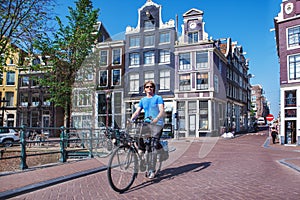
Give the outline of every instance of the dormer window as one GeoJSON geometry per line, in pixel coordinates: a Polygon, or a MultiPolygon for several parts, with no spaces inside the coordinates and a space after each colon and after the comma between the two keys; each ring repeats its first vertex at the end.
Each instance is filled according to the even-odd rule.
{"type": "Polygon", "coordinates": [[[190,32],[192,33],[188,33],[188,42],[189,44],[193,43],[197,43],[198,41],[198,32],[190,32]]]}
{"type": "Polygon", "coordinates": [[[33,58],[32,65],[36,65],[41,64],[41,62],[39,58],[35,58],[34,60],[33,58]]]}
{"type": "Polygon", "coordinates": [[[155,28],[155,22],[152,20],[145,20],[144,23],[144,29],[147,30],[151,30],[155,28]]]}

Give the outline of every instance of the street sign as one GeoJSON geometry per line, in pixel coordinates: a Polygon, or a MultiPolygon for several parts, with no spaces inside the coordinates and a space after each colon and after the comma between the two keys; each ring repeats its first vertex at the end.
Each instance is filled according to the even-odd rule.
{"type": "Polygon", "coordinates": [[[268,121],[272,121],[274,118],[275,117],[271,114],[270,114],[266,116],[266,120],[268,121]]]}

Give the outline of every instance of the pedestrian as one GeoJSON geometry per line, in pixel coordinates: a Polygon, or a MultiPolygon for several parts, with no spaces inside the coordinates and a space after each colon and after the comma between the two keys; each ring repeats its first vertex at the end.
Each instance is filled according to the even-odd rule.
{"type": "Polygon", "coordinates": [[[275,144],[275,141],[277,137],[278,133],[275,127],[272,127],[271,133],[273,144],[275,144]]]}
{"type": "MultiPolygon", "coordinates": [[[[147,95],[141,99],[139,103],[138,107],[131,117],[131,121],[133,121],[138,117],[142,110],[144,110],[144,119],[149,119],[152,121],[151,122],[148,126],[149,129],[151,133],[151,146],[158,150],[163,127],[164,123],[163,116],[164,118],[164,102],[162,97],[158,95],[155,94],[155,83],[152,81],[147,81],[144,85],[144,91],[147,95]]],[[[151,152],[154,154],[153,158],[154,159],[150,161],[150,168],[147,173],[147,177],[152,178],[154,178],[155,174],[156,159],[157,153],[158,152],[151,152]]]]}

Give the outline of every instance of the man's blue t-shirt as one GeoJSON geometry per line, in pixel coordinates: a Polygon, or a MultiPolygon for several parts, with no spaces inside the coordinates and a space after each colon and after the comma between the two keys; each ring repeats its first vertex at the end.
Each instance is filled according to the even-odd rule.
{"type": "MultiPolygon", "coordinates": [[[[140,100],[139,105],[140,108],[144,109],[145,114],[145,118],[150,117],[150,115],[153,119],[156,118],[159,113],[159,104],[164,104],[163,98],[161,96],[155,95],[154,96],[150,98],[146,97],[144,97],[140,100]]],[[[164,123],[162,118],[160,118],[157,123],[157,125],[163,126],[164,123]]]]}

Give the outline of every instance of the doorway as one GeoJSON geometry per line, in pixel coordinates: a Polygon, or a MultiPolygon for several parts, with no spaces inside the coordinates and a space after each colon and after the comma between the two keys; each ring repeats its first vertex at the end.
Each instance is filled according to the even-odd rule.
{"type": "Polygon", "coordinates": [[[189,115],[189,137],[195,137],[196,131],[196,115],[192,114],[194,115],[189,115]]]}
{"type": "Polygon", "coordinates": [[[296,138],[296,120],[287,120],[289,121],[285,121],[285,144],[295,144],[297,139],[296,138]]]}

